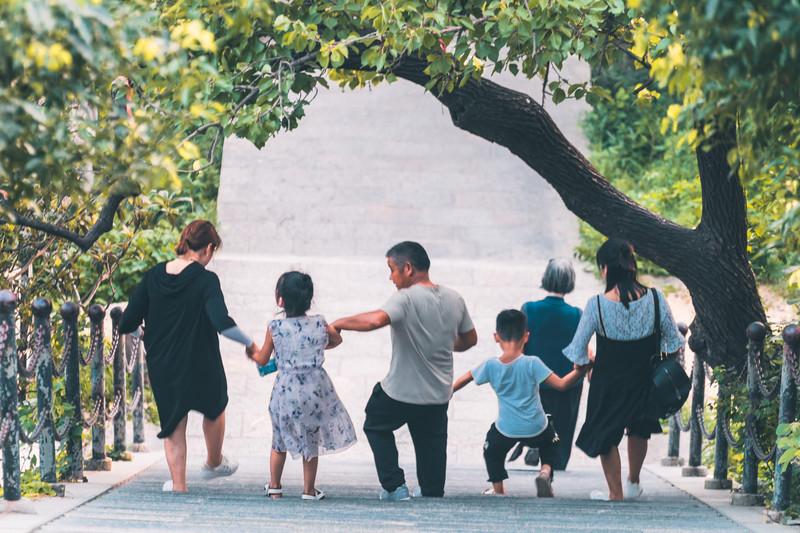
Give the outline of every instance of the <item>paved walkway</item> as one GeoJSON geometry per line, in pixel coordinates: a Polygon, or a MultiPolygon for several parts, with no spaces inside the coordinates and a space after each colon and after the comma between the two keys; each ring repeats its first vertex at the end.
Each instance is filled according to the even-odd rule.
{"type": "Polygon", "coordinates": [[[139,531],[157,532],[282,531],[334,532],[377,531],[505,531],[612,532],[747,531],[740,526],[681,491],[647,473],[642,478],[650,496],[642,501],[617,504],[586,500],[587,491],[602,484],[601,474],[595,469],[584,467],[558,476],[555,486],[557,498],[536,500],[533,482],[535,470],[510,471],[509,488],[517,497],[497,498],[479,496],[485,473],[475,468],[454,467],[448,471],[447,497],[443,499],[416,499],[409,502],[389,503],[376,501],[375,474],[368,465],[323,457],[320,469],[320,484],[330,496],[322,502],[306,502],[299,499],[301,487],[299,463],[289,463],[285,481],[286,495],[281,501],[270,501],[263,496],[265,461],[245,460],[239,472],[232,478],[193,485],[189,495],[162,494],[159,487],[168,474],[164,465],[153,467],[127,484],[47,525],[40,531],[65,533],[139,531]]]}

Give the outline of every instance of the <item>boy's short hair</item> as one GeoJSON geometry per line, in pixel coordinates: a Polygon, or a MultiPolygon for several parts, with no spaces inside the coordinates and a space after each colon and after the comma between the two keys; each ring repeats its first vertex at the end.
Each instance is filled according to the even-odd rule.
{"type": "Polygon", "coordinates": [[[502,341],[518,341],[522,339],[527,331],[527,318],[521,311],[513,309],[502,310],[497,316],[496,321],[496,332],[502,341]]]}

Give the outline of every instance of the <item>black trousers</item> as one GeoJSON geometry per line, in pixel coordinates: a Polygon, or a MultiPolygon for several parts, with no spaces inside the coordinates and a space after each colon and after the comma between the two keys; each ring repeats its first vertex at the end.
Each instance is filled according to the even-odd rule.
{"type": "Polygon", "coordinates": [[[562,392],[551,389],[540,388],[541,403],[546,413],[550,415],[554,428],[560,439],[556,447],[556,455],[552,466],[556,470],[565,470],[570,459],[577,421],[583,384],[581,383],[575,387],[562,392]]]}
{"type": "Polygon", "coordinates": [[[483,454],[490,482],[499,482],[509,478],[504,466],[507,453],[519,442],[529,447],[539,449],[542,464],[552,466],[555,458],[556,443],[560,440],[550,422],[545,430],[537,436],[525,438],[508,437],[499,432],[493,423],[486,435],[483,454]]]}
{"type": "Polygon", "coordinates": [[[390,493],[405,483],[404,471],[399,466],[397,449],[394,435],[394,431],[407,424],[415,449],[418,483],[424,497],[443,497],[444,491],[446,468],[447,426],[448,422],[447,413],[448,403],[437,405],[419,405],[402,402],[393,399],[386,394],[378,382],[374,388],[365,410],[366,414],[364,430],[373,453],[376,469],[381,486],[390,493]]]}

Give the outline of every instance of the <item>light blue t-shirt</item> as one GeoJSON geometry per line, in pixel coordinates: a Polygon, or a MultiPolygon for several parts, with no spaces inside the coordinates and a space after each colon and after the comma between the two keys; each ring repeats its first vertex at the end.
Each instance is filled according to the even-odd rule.
{"type": "Polygon", "coordinates": [[[547,418],[541,403],[539,392],[539,384],[547,379],[552,372],[538,357],[521,355],[509,363],[503,363],[497,358],[487,360],[471,371],[476,385],[490,383],[498,398],[498,417],[495,424],[498,431],[505,436],[518,438],[538,436],[547,426],[547,418]]]}

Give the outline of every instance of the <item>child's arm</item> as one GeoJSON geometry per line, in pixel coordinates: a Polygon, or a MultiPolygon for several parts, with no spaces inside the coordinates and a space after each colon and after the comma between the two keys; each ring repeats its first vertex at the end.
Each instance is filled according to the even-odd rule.
{"type": "Polygon", "coordinates": [[[262,366],[266,365],[268,363],[273,352],[274,346],[272,338],[270,329],[268,327],[265,337],[264,343],[260,350],[252,355],[251,359],[257,363],[262,366]]]}
{"type": "Polygon", "coordinates": [[[341,334],[334,327],[329,324],[326,324],[326,329],[328,336],[328,343],[325,350],[332,349],[336,347],[341,344],[343,340],[341,334]]]}
{"type": "Polygon", "coordinates": [[[453,393],[459,390],[465,386],[469,383],[473,381],[473,376],[471,371],[467,371],[466,373],[461,376],[454,382],[453,387],[453,393]]]}
{"type": "Polygon", "coordinates": [[[546,384],[556,390],[563,391],[570,388],[583,376],[590,365],[577,366],[568,374],[562,378],[552,372],[544,382],[546,384]]]}

